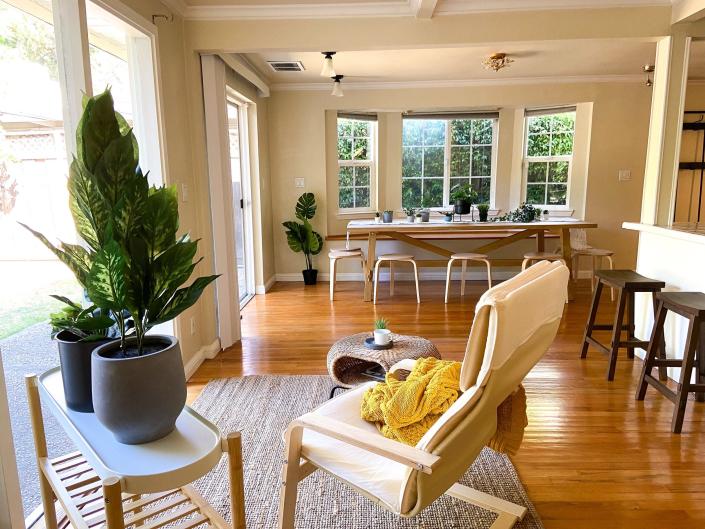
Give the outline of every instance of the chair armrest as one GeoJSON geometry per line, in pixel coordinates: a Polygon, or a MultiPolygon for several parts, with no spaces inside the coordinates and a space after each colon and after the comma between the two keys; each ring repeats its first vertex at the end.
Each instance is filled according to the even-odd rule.
{"type": "Polygon", "coordinates": [[[292,426],[306,428],[321,434],[384,457],[425,473],[430,474],[439,461],[440,457],[422,450],[384,437],[346,423],[323,415],[307,414],[293,421],[292,426]]]}
{"type": "Polygon", "coordinates": [[[412,371],[417,361],[416,359],[402,359],[391,367],[389,370],[390,373],[400,370],[412,371]]]}

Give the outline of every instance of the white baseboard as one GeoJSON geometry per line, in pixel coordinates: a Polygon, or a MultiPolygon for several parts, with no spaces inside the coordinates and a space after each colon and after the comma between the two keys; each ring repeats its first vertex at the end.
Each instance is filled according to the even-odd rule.
{"type": "Polygon", "coordinates": [[[255,290],[255,294],[260,295],[266,294],[270,290],[277,280],[276,275],[272,275],[264,284],[256,285],[255,290]]]}
{"type": "Polygon", "coordinates": [[[221,350],[221,346],[219,338],[216,338],[211,344],[203,346],[196,351],[196,352],[185,365],[185,372],[187,381],[191,377],[205,360],[215,358],[221,350]]]}

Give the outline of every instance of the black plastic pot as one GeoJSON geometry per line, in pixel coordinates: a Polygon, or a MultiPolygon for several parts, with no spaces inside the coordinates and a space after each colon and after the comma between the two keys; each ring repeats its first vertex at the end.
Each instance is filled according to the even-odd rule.
{"type": "Polygon", "coordinates": [[[479,221],[482,222],[487,222],[488,218],[488,211],[486,210],[478,210],[479,214],[479,221]]]}
{"type": "Polygon", "coordinates": [[[471,209],[471,202],[464,200],[456,200],[454,206],[454,210],[456,214],[461,215],[465,215],[470,213],[471,209]]]}
{"type": "Polygon", "coordinates": [[[108,339],[90,342],[77,342],[77,337],[68,331],[62,331],[55,336],[58,347],[61,370],[65,399],[68,408],[75,411],[89,413],[94,412],[92,399],[91,380],[91,354],[94,349],[111,341],[108,339]]]}
{"type": "Polygon", "coordinates": [[[318,269],[307,269],[302,271],[305,285],[316,285],[317,281],[317,277],[318,269]]]}

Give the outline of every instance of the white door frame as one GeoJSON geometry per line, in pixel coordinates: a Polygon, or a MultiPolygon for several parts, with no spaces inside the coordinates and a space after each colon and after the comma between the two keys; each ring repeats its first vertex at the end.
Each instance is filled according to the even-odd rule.
{"type": "Polygon", "coordinates": [[[4,529],[24,529],[25,525],[15,453],[11,427],[4,373],[2,362],[2,355],[0,350],[0,527],[4,529]]]}

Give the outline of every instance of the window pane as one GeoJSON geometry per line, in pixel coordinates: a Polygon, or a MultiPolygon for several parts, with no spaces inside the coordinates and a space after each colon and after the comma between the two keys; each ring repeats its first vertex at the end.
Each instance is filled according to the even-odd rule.
{"type": "Polygon", "coordinates": [[[547,170],[548,162],[528,162],[528,166],[527,179],[528,182],[546,182],[547,178],[547,170]]]}
{"type": "Polygon", "coordinates": [[[470,176],[470,163],[471,147],[451,147],[450,177],[457,176],[470,176]]]}
{"type": "Polygon", "coordinates": [[[548,197],[547,204],[556,205],[566,205],[567,185],[565,184],[547,184],[547,195],[548,197]]]}
{"type": "Polygon", "coordinates": [[[370,167],[355,167],[355,186],[360,187],[364,186],[366,187],[370,185],[370,167]]]}
{"type": "Polygon", "coordinates": [[[421,207],[422,200],[421,181],[420,179],[411,179],[402,181],[402,207],[406,208],[413,207],[421,207]]]}
{"type": "Polygon", "coordinates": [[[549,140],[550,136],[546,134],[542,134],[532,135],[530,134],[528,138],[527,151],[527,156],[549,156],[549,140]]]}
{"type": "Polygon", "coordinates": [[[355,137],[370,137],[370,121],[353,120],[353,133],[355,137]]]}
{"type": "Polygon", "coordinates": [[[554,156],[567,155],[571,155],[573,150],[573,133],[558,133],[552,135],[551,144],[551,155],[554,156]]]}
{"type": "Polygon", "coordinates": [[[339,187],[352,186],[353,184],[353,167],[339,167],[339,187]]]}
{"type": "Polygon", "coordinates": [[[353,159],[358,160],[369,160],[368,138],[355,138],[353,141],[353,159]]]}
{"type": "Polygon", "coordinates": [[[350,208],[354,207],[353,192],[353,188],[339,188],[339,208],[343,209],[346,208],[350,208]]]}
{"type": "Polygon", "coordinates": [[[529,134],[542,133],[546,133],[550,131],[550,116],[537,116],[528,118],[529,124],[529,134]]]}
{"type": "Polygon", "coordinates": [[[566,161],[560,161],[558,162],[550,162],[548,169],[548,181],[553,182],[558,182],[565,183],[568,181],[568,177],[569,163],[566,161]]]}
{"type": "Polygon", "coordinates": [[[352,160],[352,139],[346,138],[338,138],[338,160],[352,160]]]}
{"type": "Polygon", "coordinates": [[[432,179],[423,179],[423,198],[421,206],[424,207],[443,207],[443,178],[434,178],[432,179]]]}
{"type": "Polygon", "coordinates": [[[355,188],[355,208],[370,207],[369,194],[369,188],[355,188]]]}
{"type": "Polygon", "coordinates": [[[485,203],[489,203],[490,199],[490,195],[491,177],[484,177],[482,178],[471,178],[471,186],[476,192],[478,196],[477,204],[485,203]]]}
{"type": "Polygon", "coordinates": [[[551,127],[554,132],[567,131],[574,131],[575,125],[575,115],[574,111],[569,113],[557,114],[552,117],[551,127]]]}
{"type": "Polygon", "coordinates": [[[451,140],[453,145],[469,145],[471,142],[471,138],[472,120],[453,120],[451,123],[451,140]]]}
{"type": "Polygon", "coordinates": [[[527,184],[527,193],[526,202],[529,204],[537,204],[541,205],[545,204],[545,199],[546,185],[542,184],[527,184]]]}
{"type": "Polygon", "coordinates": [[[479,120],[473,120],[473,143],[477,144],[492,145],[492,120],[488,119],[483,119],[479,120]]]}
{"type": "Polygon", "coordinates": [[[470,182],[470,180],[467,176],[463,178],[450,178],[450,184],[449,189],[452,191],[457,185],[461,185],[466,184],[470,182]]]}
{"type": "Polygon", "coordinates": [[[445,120],[421,120],[423,124],[423,141],[424,145],[443,146],[445,142],[445,120]]]}
{"type": "Polygon", "coordinates": [[[423,177],[442,177],[444,174],[444,147],[426,147],[424,150],[424,156],[423,177]]]}
{"type": "Polygon", "coordinates": [[[352,136],[352,127],[353,129],[352,121],[348,119],[338,118],[338,136],[352,136]]]}
{"type": "Polygon", "coordinates": [[[423,120],[405,119],[403,123],[402,137],[403,145],[407,146],[414,145],[422,145],[422,128],[423,120]]]}
{"type": "Polygon", "coordinates": [[[474,147],[472,154],[472,176],[491,176],[491,146],[483,146],[481,147],[474,147]]]}
{"type": "Polygon", "coordinates": [[[402,178],[416,177],[420,177],[422,172],[422,155],[423,149],[419,147],[403,147],[402,174],[402,178]]]}

